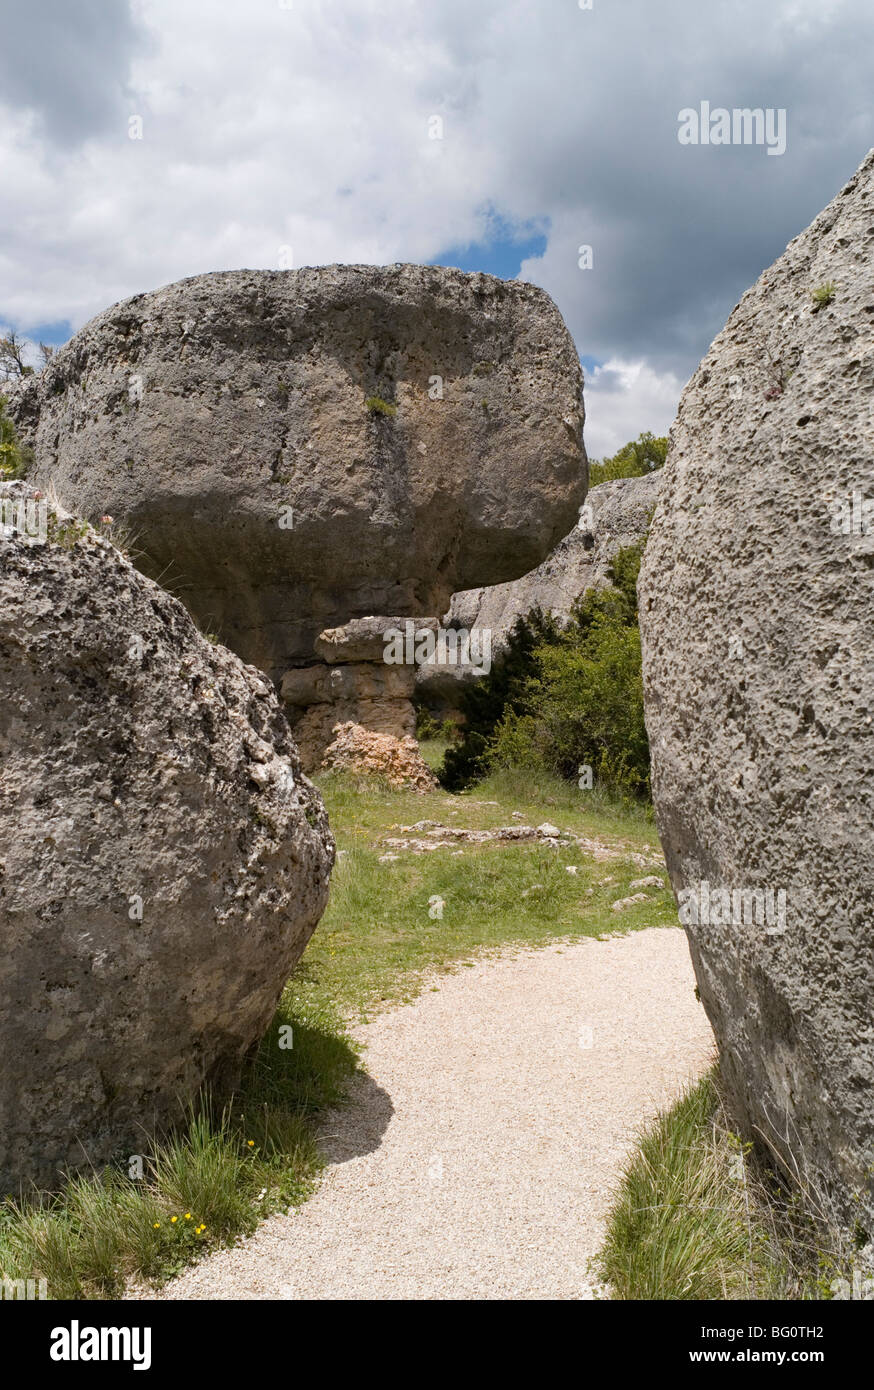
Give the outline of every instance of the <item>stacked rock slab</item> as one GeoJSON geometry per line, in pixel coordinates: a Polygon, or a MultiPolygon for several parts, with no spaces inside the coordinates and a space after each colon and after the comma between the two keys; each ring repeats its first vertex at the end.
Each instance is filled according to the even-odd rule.
{"type": "MultiPolygon", "coordinates": [[[[576,601],[586,591],[610,585],[610,566],[619,550],[643,542],[658,498],[661,470],[642,477],[611,480],[590,489],[576,526],[538,567],[514,582],[455,593],[443,623],[448,627],[488,635],[491,661],[499,657],[517,620],[538,609],[565,623],[576,601]]],[[[425,664],[418,668],[416,692],[429,707],[446,714],[456,707],[460,687],[475,679],[483,664],[461,661],[425,664]]],[[[474,646],[478,656],[482,642],[474,646]]]]}
{"type": "Polygon", "coordinates": [[[277,693],[258,671],[200,635],[182,605],[139,572],[105,537],[19,483],[0,484],[0,1050],[0,1193],[16,1192],[22,1182],[55,1187],[65,1166],[99,1165],[117,1155],[148,1153],[154,1131],[178,1117],[204,1084],[219,1101],[236,1083],[245,1054],[268,1027],[279,996],[325,905],[334,849],[322,800],[304,775],[277,693]]]}
{"type": "Polygon", "coordinates": [[[79,331],[9,403],[20,434],[34,448],[39,484],[53,482],[62,501],[93,521],[107,513],[132,536],[138,565],[182,598],[201,626],[278,681],[290,667],[310,663],[318,633],[371,613],[442,614],[453,592],[474,584],[504,582],[537,565],[574,521],[586,488],[581,369],[573,341],[549,295],[532,285],[438,267],[397,265],[216,273],[189,279],[115,305],[79,331]]]}
{"type": "MultiPolygon", "coordinates": [[[[389,740],[402,741],[415,738],[416,715],[412,700],[416,682],[416,666],[413,662],[387,660],[387,633],[406,631],[404,618],[370,616],[321,633],[315,645],[315,655],[321,659],[318,664],[290,669],[281,680],[281,695],[291,712],[290,717],[305,769],[314,770],[321,766],[339,725],[354,725],[389,740]]],[[[376,749],[389,750],[394,758],[391,742],[368,745],[368,765],[372,765],[376,749]]],[[[437,629],[437,619],[417,621],[416,630],[437,629]]],[[[347,731],[345,749],[350,747],[347,731]]]]}
{"type": "Polygon", "coordinates": [[[648,542],[640,584],[646,711],[652,754],[654,800],[672,882],[682,901],[700,992],[719,1041],[722,1072],[738,1125],[833,1202],[835,1211],[871,1236],[874,1223],[874,558],[874,150],[847,186],[744,296],[686,388],[672,435],[661,495],[648,542]]]}

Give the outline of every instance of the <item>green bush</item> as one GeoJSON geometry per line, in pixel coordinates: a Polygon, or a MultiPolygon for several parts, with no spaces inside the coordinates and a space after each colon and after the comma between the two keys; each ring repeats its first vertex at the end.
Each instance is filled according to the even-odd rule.
{"type": "Polygon", "coordinates": [[[627,443],[613,456],[599,461],[590,459],[589,470],[590,488],[606,481],[622,478],[643,476],[663,466],[667,455],[668,437],[656,437],[650,432],[643,432],[637,440],[627,443]]]}
{"type": "Polygon", "coordinates": [[[0,480],[19,479],[25,476],[32,458],[31,450],[19,443],[14,425],[5,410],[6,398],[0,395],[0,480]]]}
{"type": "Polygon", "coordinates": [[[441,781],[450,791],[460,791],[488,773],[492,765],[491,744],[498,726],[506,714],[527,711],[531,675],[536,666],[535,654],[541,643],[558,640],[558,627],[551,618],[536,611],[526,619],[519,619],[509,636],[505,650],[493,664],[489,673],[477,679],[463,689],[459,702],[464,721],[462,738],[456,747],[447,750],[441,781]]]}
{"type": "Polygon", "coordinates": [[[378,415],[388,417],[394,417],[398,414],[397,406],[378,396],[372,396],[367,398],[365,404],[367,409],[371,415],[378,415]]]}
{"type": "Polygon", "coordinates": [[[416,710],[416,736],[419,741],[428,740],[441,740],[450,744],[455,738],[458,731],[456,723],[451,718],[437,719],[425,705],[419,705],[416,710]]]}
{"type": "Polygon", "coordinates": [[[489,674],[464,691],[465,734],[457,748],[446,751],[443,783],[452,790],[463,788],[495,768],[538,767],[568,779],[576,779],[583,767],[591,768],[593,779],[601,787],[619,795],[641,799],[649,796],[649,751],[644,722],[640,639],[637,622],[636,585],[643,546],[619,551],[609,572],[613,587],[586,592],[576,604],[568,627],[561,631],[554,620],[537,612],[517,622],[505,656],[497,661],[489,674]]]}

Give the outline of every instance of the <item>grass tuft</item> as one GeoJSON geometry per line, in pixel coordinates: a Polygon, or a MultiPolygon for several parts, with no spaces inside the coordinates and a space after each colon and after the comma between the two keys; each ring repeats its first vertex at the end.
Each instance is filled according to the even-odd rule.
{"type": "Polygon", "coordinates": [[[622,1181],[608,1217],[606,1240],[599,1257],[599,1272],[616,1299],[643,1301],[770,1299],[811,1300],[829,1298],[850,1257],[838,1229],[813,1222],[799,1192],[790,1193],[728,1127],[719,1093],[718,1073],[715,1069],[642,1131],[625,1167],[622,1181]]]}
{"type": "Polygon", "coordinates": [[[367,398],[365,404],[367,409],[371,415],[377,415],[387,417],[395,417],[398,412],[397,406],[385,400],[379,396],[372,396],[367,398]]]}
{"type": "Polygon", "coordinates": [[[120,1296],[129,1281],[162,1283],[208,1250],[251,1232],[265,1215],[301,1203],[311,1191],[321,1164],[313,1121],[326,1106],[342,1103],[358,1057],[336,1016],[327,1010],[296,1012],[294,989],[291,985],[233,1100],[217,1114],[207,1094],[190,1111],[187,1123],[145,1155],[143,1178],[130,1178],[123,1164],[89,1176],[70,1176],[58,1195],[36,1193],[0,1204],[0,1277],[11,1279],[45,1278],[51,1299],[111,1298],[120,1296]]]}

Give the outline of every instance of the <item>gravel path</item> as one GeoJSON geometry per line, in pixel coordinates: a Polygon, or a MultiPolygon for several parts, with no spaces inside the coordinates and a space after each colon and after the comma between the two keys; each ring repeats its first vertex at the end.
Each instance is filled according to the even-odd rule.
{"type": "Polygon", "coordinates": [[[684,933],[676,928],[656,928],[602,941],[591,939],[499,955],[444,977],[414,1002],[386,1013],[356,1031],[366,1046],[366,1074],[356,1078],[353,1106],[330,1116],[322,1142],[331,1164],[316,1195],[292,1215],[271,1218],[247,1242],[209,1258],[174,1281],[160,1295],[174,1299],[511,1299],[592,1297],[587,1261],[600,1247],[603,1217],[636,1127],[707,1067],[714,1047],[709,1025],[693,994],[694,980],[684,933]]]}

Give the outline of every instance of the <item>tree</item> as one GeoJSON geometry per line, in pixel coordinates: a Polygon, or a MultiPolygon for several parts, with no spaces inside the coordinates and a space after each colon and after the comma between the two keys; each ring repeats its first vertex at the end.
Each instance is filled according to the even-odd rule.
{"type": "Polygon", "coordinates": [[[5,412],[6,398],[0,395],[0,481],[24,477],[32,461],[32,453],[29,447],[23,445],[19,442],[13,422],[5,412]]]}
{"type": "Polygon", "coordinates": [[[21,377],[32,374],[34,369],[24,362],[24,353],[27,347],[27,342],[18,335],[15,330],[11,329],[8,334],[0,338],[0,379],[7,379],[21,377]]]}
{"type": "Polygon", "coordinates": [[[586,767],[600,785],[618,794],[646,800],[649,794],[649,754],[643,711],[640,638],[637,617],[636,587],[643,543],[617,551],[609,570],[610,586],[584,592],[573,607],[569,623],[563,628],[538,611],[516,622],[506,652],[487,675],[465,689],[462,699],[466,720],[462,742],[446,752],[442,782],[450,790],[464,789],[496,767],[538,767],[572,780],[586,767]]]}
{"type": "Polygon", "coordinates": [[[621,478],[643,476],[663,466],[667,455],[668,437],[657,437],[645,430],[637,440],[626,444],[614,455],[600,461],[590,461],[590,487],[605,481],[621,478]]]}

